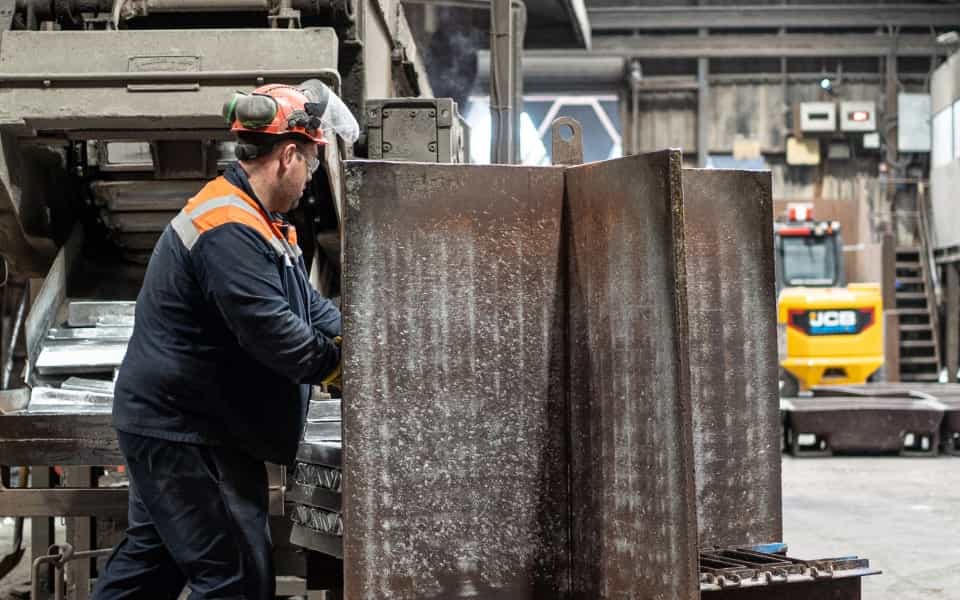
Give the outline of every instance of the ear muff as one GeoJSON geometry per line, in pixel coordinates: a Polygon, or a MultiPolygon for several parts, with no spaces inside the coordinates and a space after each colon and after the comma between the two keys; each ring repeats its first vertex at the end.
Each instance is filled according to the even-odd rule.
{"type": "Polygon", "coordinates": [[[228,125],[232,124],[236,117],[236,106],[240,99],[246,97],[246,94],[236,92],[223,104],[222,111],[222,115],[228,125]]]}
{"type": "Polygon", "coordinates": [[[225,103],[223,112],[229,123],[239,121],[240,125],[248,129],[259,129],[269,126],[274,120],[278,111],[278,106],[276,100],[269,96],[261,94],[248,95],[236,93],[225,103]]]}

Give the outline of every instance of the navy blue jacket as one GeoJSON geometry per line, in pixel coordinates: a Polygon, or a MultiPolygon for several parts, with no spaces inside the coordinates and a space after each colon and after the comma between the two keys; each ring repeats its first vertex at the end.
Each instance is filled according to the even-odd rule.
{"type": "Polygon", "coordinates": [[[134,330],[116,382],[112,424],[120,431],[174,441],[236,447],[258,458],[282,464],[292,464],[305,422],[311,383],[319,383],[339,362],[339,350],[330,339],[341,334],[341,314],[333,303],[321,297],[312,287],[291,226],[266,212],[256,197],[243,170],[236,163],[197,194],[164,231],[153,252],[136,305],[134,330]]]}

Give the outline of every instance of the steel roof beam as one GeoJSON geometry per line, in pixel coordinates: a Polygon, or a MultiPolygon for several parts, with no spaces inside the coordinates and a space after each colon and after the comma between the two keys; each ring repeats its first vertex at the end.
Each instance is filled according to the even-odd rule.
{"type": "Polygon", "coordinates": [[[735,6],[598,7],[589,9],[589,20],[594,31],[628,30],[672,30],[705,28],[714,29],[747,29],[780,28],[796,29],[873,28],[887,26],[914,27],[944,27],[960,25],[960,4],[899,3],[895,4],[870,4],[735,6]]]}
{"type": "Polygon", "coordinates": [[[664,36],[595,36],[593,46],[594,54],[657,59],[663,59],[796,57],[869,57],[887,55],[895,48],[897,56],[927,56],[947,54],[947,48],[937,44],[932,35],[910,34],[895,36],[871,34],[738,34],[734,35],[716,35],[705,37],[694,35],[664,36]]]}

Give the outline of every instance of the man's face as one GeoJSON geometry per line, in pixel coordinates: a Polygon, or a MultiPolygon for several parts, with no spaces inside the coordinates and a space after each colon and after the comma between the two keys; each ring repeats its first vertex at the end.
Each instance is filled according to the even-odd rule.
{"type": "Polygon", "coordinates": [[[284,161],[286,168],[281,179],[281,184],[283,191],[283,198],[287,202],[286,209],[280,212],[289,212],[298,206],[300,198],[304,195],[307,186],[311,180],[314,172],[319,165],[319,146],[315,144],[299,143],[293,143],[288,146],[289,150],[286,155],[291,159],[284,161]]]}

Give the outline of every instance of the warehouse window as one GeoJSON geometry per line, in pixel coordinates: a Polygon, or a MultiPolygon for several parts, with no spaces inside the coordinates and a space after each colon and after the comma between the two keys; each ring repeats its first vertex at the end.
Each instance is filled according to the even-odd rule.
{"type": "MultiPolygon", "coordinates": [[[[589,162],[622,156],[622,146],[619,128],[618,98],[612,95],[581,96],[531,95],[524,98],[524,112],[521,118],[521,145],[522,163],[530,165],[547,165],[551,163],[550,125],[555,118],[565,116],[577,119],[583,128],[584,161],[589,162]]],[[[464,115],[471,129],[471,160],[475,163],[488,163],[490,159],[490,122],[488,97],[471,97],[464,115]]]]}
{"type": "Polygon", "coordinates": [[[953,117],[952,121],[953,125],[953,151],[952,155],[953,159],[960,159],[960,100],[956,100],[953,105],[953,117]]]}
{"type": "Polygon", "coordinates": [[[936,114],[933,119],[932,128],[932,152],[931,163],[933,167],[941,166],[950,162],[954,157],[954,153],[953,144],[954,140],[953,127],[953,110],[950,108],[945,108],[936,114]]]}

